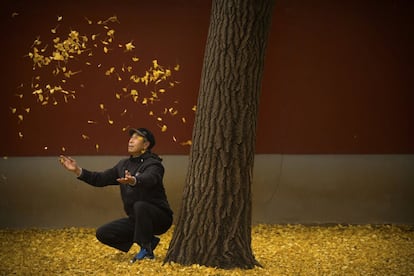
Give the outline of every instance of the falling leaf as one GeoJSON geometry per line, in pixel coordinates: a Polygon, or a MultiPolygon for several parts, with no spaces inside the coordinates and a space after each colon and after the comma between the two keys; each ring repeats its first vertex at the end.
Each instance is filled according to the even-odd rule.
{"type": "Polygon", "coordinates": [[[21,115],[18,115],[18,117],[19,121],[23,121],[23,115],[19,114],[21,115]]]}
{"type": "Polygon", "coordinates": [[[192,109],[195,113],[196,109],[196,105],[195,104],[192,108],[192,109]]]}
{"type": "Polygon", "coordinates": [[[46,146],[44,146],[44,150],[47,150],[49,148],[46,146]]]}
{"type": "Polygon", "coordinates": [[[178,114],[178,110],[175,110],[175,109],[171,107],[171,108],[168,109],[168,112],[173,116],[177,115],[178,114]]]}
{"type": "Polygon", "coordinates": [[[127,109],[123,109],[125,110],[120,114],[120,116],[124,116],[127,112],[127,109]]]}
{"type": "Polygon", "coordinates": [[[120,23],[118,20],[117,16],[115,15],[113,16],[112,16],[102,22],[103,24],[107,24],[109,22],[115,22],[120,23]]]}
{"type": "Polygon", "coordinates": [[[14,114],[15,114],[17,110],[16,108],[10,108],[13,115],[14,114]]]}
{"type": "Polygon", "coordinates": [[[176,142],[177,142],[177,140],[175,136],[172,136],[173,141],[176,142]]]}
{"type": "Polygon", "coordinates": [[[57,31],[58,26],[59,28],[59,23],[56,27],[51,29],[51,32],[55,34],[57,31]]]}
{"type": "Polygon", "coordinates": [[[186,119],[187,118],[183,117],[181,119],[183,123],[186,123],[186,119]]]}
{"type": "Polygon", "coordinates": [[[99,144],[96,144],[95,146],[97,153],[99,150],[99,144]]]}
{"type": "Polygon", "coordinates": [[[190,140],[188,140],[188,141],[180,143],[180,144],[184,146],[188,145],[191,146],[192,145],[192,141],[190,140]]]}
{"type": "Polygon", "coordinates": [[[64,16],[58,16],[57,19],[58,23],[60,21],[62,21],[63,17],[64,16]]]}
{"type": "Polygon", "coordinates": [[[78,74],[82,72],[81,70],[74,72],[73,73],[70,69],[69,71],[64,73],[64,76],[68,78],[72,77],[74,75],[78,74]]]}
{"type": "Polygon", "coordinates": [[[130,42],[126,44],[125,43],[125,48],[126,50],[124,51],[132,51],[135,47],[132,43],[132,41],[130,42]]]}
{"type": "Polygon", "coordinates": [[[61,148],[62,152],[65,152],[66,151],[65,147],[63,147],[61,148]]]}
{"type": "Polygon", "coordinates": [[[113,125],[114,121],[110,119],[109,115],[108,118],[108,123],[111,125],[113,125]]]}
{"type": "Polygon", "coordinates": [[[115,30],[112,29],[107,32],[107,36],[112,37],[113,39],[115,31],[115,30]]]}
{"type": "Polygon", "coordinates": [[[131,80],[136,83],[140,82],[141,78],[136,75],[131,75],[130,77],[130,81],[131,80]]]}
{"type": "Polygon", "coordinates": [[[90,139],[90,137],[84,134],[81,135],[84,140],[86,140],[90,139]]]}
{"type": "Polygon", "coordinates": [[[88,120],[87,123],[90,124],[96,124],[96,122],[92,120],[88,120]]]}
{"type": "Polygon", "coordinates": [[[114,72],[115,68],[116,67],[112,67],[106,71],[105,74],[105,75],[109,76],[110,75],[114,72]]]}
{"type": "Polygon", "coordinates": [[[132,57],[132,61],[136,62],[140,60],[139,59],[138,57],[132,57]]]}
{"type": "Polygon", "coordinates": [[[87,18],[85,17],[84,16],[85,20],[89,23],[87,24],[91,24],[89,25],[93,24],[93,22],[87,18]]]}
{"type": "Polygon", "coordinates": [[[16,12],[13,12],[11,15],[12,18],[14,18],[20,14],[16,12]]]}
{"type": "Polygon", "coordinates": [[[166,132],[167,130],[167,126],[165,125],[163,125],[161,129],[162,132],[166,132]]]}
{"type": "Polygon", "coordinates": [[[22,132],[19,132],[18,134],[20,139],[24,138],[23,137],[23,136],[22,132]]]}
{"type": "Polygon", "coordinates": [[[133,98],[133,99],[135,103],[138,99],[138,91],[135,89],[131,89],[130,94],[133,98]]]}
{"type": "Polygon", "coordinates": [[[103,49],[104,53],[108,53],[108,51],[109,51],[107,47],[105,46],[103,49]]]}
{"type": "Polygon", "coordinates": [[[180,70],[180,66],[178,63],[174,68],[175,71],[179,71],[180,70]]]}

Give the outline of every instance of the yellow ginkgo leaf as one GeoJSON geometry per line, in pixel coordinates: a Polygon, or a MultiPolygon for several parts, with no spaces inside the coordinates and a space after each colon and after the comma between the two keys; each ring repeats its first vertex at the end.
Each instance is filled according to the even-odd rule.
{"type": "Polygon", "coordinates": [[[107,34],[109,37],[113,37],[115,32],[116,31],[112,29],[108,31],[107,34]]]}
{"type": "Polygon", "coordinates": [[[112,67],[106,71],[105,74],[105,75],[109,76],[110,75],[114,72],[115,68],[116,67],[112,67]]]}
{"type": "Polygon", "coordinates": [[[91,25],[93,22],[87,18],[85,17],[84,16],[85,19],[88,23],[89,24],[91,25]]]}
{"type": "Polygon", "coordinates": [[[190,140],[186,141],[181,143],[180,144],[184,146],[188,145],[191,146],[192,145],[192,141],[190,140]]]}
{"type": "Polygon", "coordinates": [[[132,43],[132,41],[130,42],[126,44],[125,43],[125,48],[126,50],[124,51],[132,51],[135,47],[132,43]]]}
{"type": "Polygon", "coordinates": [[[55,60],[60,61],[64,61],[65,59],[61,54],[60,52],[56,51],[54,52],[53,53],[52,59],[55,60]]]}
{"type": "Polygon", "coordinates": [[[60,26],[58,24],[55,28],[51,29],[51,32],[55,34],[57,32],[57,28],[60,26]]]}

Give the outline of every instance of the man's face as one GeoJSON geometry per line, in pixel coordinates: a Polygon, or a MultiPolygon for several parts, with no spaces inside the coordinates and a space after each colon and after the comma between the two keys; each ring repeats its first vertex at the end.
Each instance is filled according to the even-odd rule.
{"type": "Polygon", "coordinates": [[[137,156],[139,155],[148,148],[149,144],[149,142],[145,140],[142,136],[140,136],[136,133],[134,133],[130,138],[128,144],[128,152],[130,155],[137,156]]]}

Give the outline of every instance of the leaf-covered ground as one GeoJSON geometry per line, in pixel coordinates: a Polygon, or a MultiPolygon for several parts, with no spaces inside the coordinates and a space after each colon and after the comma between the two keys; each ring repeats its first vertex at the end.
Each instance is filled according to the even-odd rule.
{"type": "Polygon", "coordinates": [[[257,225],[253,227],[252,238],[252,245],[256,258],[264,267],[250,270],[223,270],[195,265],[186,267],[176,264],[162,264],[173,230],[162,236],[160,245],[156,248],[156,258],[152,260],[144,260],[131,265],[127,262],[139,248],[135,245],[127,255],[101,244],[95,239],[95,230],[88,228],[46,229],[0,230],[0,275],[193,275],[358,275],[414,275],[414,228],[409,226],[392,226],[388,225],[374,226],[324,226],[257,225]]]}

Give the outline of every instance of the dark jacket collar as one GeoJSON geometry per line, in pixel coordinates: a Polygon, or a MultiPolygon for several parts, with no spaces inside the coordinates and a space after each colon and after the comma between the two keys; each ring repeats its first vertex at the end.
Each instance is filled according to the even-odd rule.
{"type": "Polygon", "coordinates": [[[134,157],[131,155],[129,159],[134,162],[143,162],[148,159],[151,158],[155,159],[161,162],[162,160],[157,154],[153,153],[150,151],[146,151],[146,152],[136,157],[134,157]]]}

